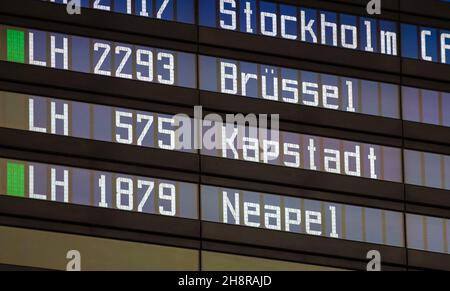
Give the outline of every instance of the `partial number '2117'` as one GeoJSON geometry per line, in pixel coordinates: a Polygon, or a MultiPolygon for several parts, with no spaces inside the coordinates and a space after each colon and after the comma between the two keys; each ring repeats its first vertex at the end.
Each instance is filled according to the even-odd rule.
{"type": "MultiPolygon", "coordinates": [[[[150,2],[150,6],[152,1],[153,0],[123,0],[121,1],[126,2],[126,13],[128,14],[132,14],[132,2],[140,2],[141,11],[139,13],[140,16],[148,17],[150,16],[147,9],[147,2],[150,2]]],[[[163,15],[163,14],[168,7],[169,4],[171,4],[172,0],[163,0],[161,1],[156,1],[156,18],[161,19],[162,19],[163,15]]],[[[109,11],[111,10],[111,6],[106,3],[110,2],[112,1],[106,0],[108,1],[102,0],[95,0],[93,4],[93,8],[96,9],[109,11]]]]}
{"type": "Polygon", "coordinates": [[[42,0],[55,3],[73,5],[76,7],[81,7],[90,8],[107,11],[114,11],[129,14],[134,14],[145,17],[154,17],[159,19],[163,19],[165,14],[173,4],[172,5],[173,0],[124,0],[115,1],[113,2],[117,3],[114,9],[111,4],[112,0],[92,0],[90,5],[88,0],[42,0]],[[139,7],[139,9],[136,8],[136,13],[133,13],[133,4],[137,7],[139,7]],[[154,13],[151,12],[152,7],[157,7],[156,8],[154,13]],[[154,1],[157,3],[153,6],[154,1]]]}

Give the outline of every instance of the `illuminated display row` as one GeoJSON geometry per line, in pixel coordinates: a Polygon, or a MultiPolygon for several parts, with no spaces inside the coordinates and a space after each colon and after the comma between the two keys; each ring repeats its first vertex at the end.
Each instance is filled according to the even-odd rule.
{"type": "Polygon", "coordinates": [[[125,144],[163,149],[198,153],[205,155],[316,171],[397,182],[402,182],[401,150],[396,148],[287,132],[275,130],[264,130],[249,126],[237,125],[232,121],[220,122],[215,119],[215,115],[206,116],[203,120],[193,119],[186,115],[166,115],[129,109],[83,103],[3,92],[0,99],[0,126],[10,128],[125,144]],[[196,145],[199,137],[202,142],[196,145]]]}
{"type": "Polygon", "coordinates": [[[398,85],[278,67],[247,62],[203,56],[198,56],[191,54],[143,47],[47,32],[0,26],[0,34],[6,38],[6,42],[0,42],[0,60],[4,60],[28,64],[149,82],[193,88],[197,87],[197,62],[199,67],[199,88],[204,90],[300,105],[400,119],[402,114],[405,120],[450,127],[450,93],[440,92],[407,87],[402,87],[403,109],[400,109],[400,90],[398,85]]]}
{"type": "MultiPolygon", "coordinates": [[[[9,128],[131,145],[192,153],[245,161],[359,177],[397,182],[403,182],[402,161],[402,149],[355,142],[273,130],[264,130],[214,121],[214,115],[205,116],[203,121],[184,115],[171,115],[71,101],[0,91],[0,127],[9,128]],[[201,131],[202,143],[196,145],[194,136],[200,137],[201,131]]],[[[408,150],[404,150],[404,182],[409,184],[450,190],[450,156],[408,150]]]]}
{"type": "MultiPolygon", "coordinates": [[[[193,134],[194,122],[192,118],[171,115],[69,101],[32,96],[8,92],[0,92],[0,126],[10,128],[46,133],[147,147],[196,153],[193,134]]],[[[278,136],[275,132],[267,131],[267,138],[261,138],[261,132],[244,132],[242,127],[217,126],[208,124],[208,120],[203,120],[203,136],[212,135],[218,138],[211,149],[205,137],[199,153],[206,155],[319,171],[398,182],[402,182],[401,149],[352,142],[285,132],[281,132],[278,136]]],[[[450,157],[441,155],[405,150],[405,183],[450,190],[450,180],[447,174],[450,170],[450,157]]]]}
{"type": "MultiPolygon", "coordinates": [[[[201,185],[200,192],[197,184],[188,183],[99,171],[13,160],[0,159],[0,193],[11,196],[99,207],[186,218],[294,233],[402,247],[405,246],[404,214],[400,212],[354,206],[335,203],[211,186],[201,185]],[[199,196],[201,194],[201,210],[197,209],[199,196]]],[[[445,253],[450,253],[448,242],[450,241],[450,221],[445,219],[406,214],[407,236],[406,246],[416,249],[445,253]]]]}
{"type": "MultiPolygon", "coordinates": [[[[401,33],[400,37],[396,22],[309,8],[289,5],[267,1],[251,0],[198,0],[199,10],[199,25],[203,26],[295,41],[346,48],[347,49],[405,57],[446,64],[450,64],[450,30],[418,26],[404,23],[400,23],[401,33]]],[[[195,20],[194,0],[177,1],[173,0],[82,0],[82,6],[102,10],[194,24],[195,20]]],[[[67,0],[50,0],[57,3],[67,3],[67,0]]]]}

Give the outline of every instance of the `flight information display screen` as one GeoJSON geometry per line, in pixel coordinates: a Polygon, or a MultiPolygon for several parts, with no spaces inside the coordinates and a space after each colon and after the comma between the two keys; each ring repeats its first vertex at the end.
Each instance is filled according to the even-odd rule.
{"type": "MultiPolygon", "coordinates": [[[[154,107],[145,110],[102,105],[92,98],[85,102],[71,101],[71,96],[53,97],[0,91],[0,127],[37,133],[44,139],[50,138],[49,134],[83,139],[146,148],[141,154],[150,154],[149,148],[200,155],[203,159],[220,158],[215,167],[220,167],[226,159],[274,166],[266,168],[273,173],[282,167],[292,169],[291,174],[304,178],[304,170],[332,174],[333,176],[314,174],[315,178],[345,176],[427,187],[424,191],[435,189],[450,190],[450,156],[384,145],[390,142],[374,137],[378,144],[372,144],[336,138],[306,134],[303,127],[290,132],[269,126],[251,125],[246,116],[243,126],[216,113],[201,117],[157,112],[154,107]]],[[[116,78],[193,89],[199,97],[204,91],[226,94],[219,99],[240,96],[271,106],[270,101],[286,103],[294,109],[298,105],[325,109],[324,118],[333,111],[362,114],[369,119],[367,124],[380,120],[398,125],[402,120],[450,128],[450,93],[404,86],[400,78],[395,84],[231,59],[167,49],[70,34],[63,27],[57,32],[0,24],[0,61],[17,63],[20,68],[34,68],[22,64],[58,70],[37,70],[62,74],[66,71],[79,72],[78,76],[100,79],[92,75],[110,77],[109,82],[117,82],[116,78]]],[[[450,219],[406,213],[412,209],[387,210],[305,198],[301,189],[298,194],[269,193],[166,179],[20,160],[0,158],[0,195],[5,196],[54,202],[181,218],[243,227],[248,231],[252,228],[269,235],[282,232],[326,239],[342,240],[450,254],[450,219]]],[[[224,38],[268,41],[272,38],[273,44],[301,42],[329,51],[339,48],[351,55],[378,54],[379,60],[402,60],[406,64],[414,63],[409,59],[450,65],[450,30],[337,12],[302,6],[302,1],[292,5],[273,0],[80,0],[82,8],[100,11],[101,17],[118,18],[117,14],[130,15],[121,19],[135,20],[147,18],[146,24],[162,20],[158,25],[195,29],[201,35],[228,35],[224,38]]],[[[54,4],[37,4],[56,11],[69,0],[35,0],[54,4]]],[[[320,199],[342,200],[338,193],[320,199]]],[[[372,72],[372,79],[384,79],[372,72]]],[[[284,183],[273,176],[271,182],[284,183]]],[[[294,57],[302,58],[301,48],[294,57]]],[[[298,63],[294,65],[304,69],[307,65],[298,63]]],[[[394,206],[374,206],[394,209],[394,206]]],[[[142,219],[152,219],[147,215],[142,215],[142,219]]],[[[350,117],[344,113],[335,113],[341,116],[350,117]]],[[[163,102],[173,103],[169,98],[163,102]]]]}
{"type": "Polygon", "coordinates": [[[168,115],[129,109],[12,93],[2,92],[1,97],[0,126],[17,129],[125,144],[195,153],[199,150],[202,155],[248,161],[293,168],[311,170],[343,175],[398,182],[402,182],[402,172],[401,149],[390,147],[275,130],[266,129],[215,121],[215,117],[206,115],[202,121],[183,115],[168,115]],[[200,137],[202,142],[198,145],[194,142],[200,137]]]}
{"type": "Polygon", "coordinates": [[[3,41],[0,42],[0,60],[72,71],[155,83],[192,88],[196,88],[196,56],[192,54],[161,49],[102,40],[45,31],[0,25],[0,36],[3,41]]]}

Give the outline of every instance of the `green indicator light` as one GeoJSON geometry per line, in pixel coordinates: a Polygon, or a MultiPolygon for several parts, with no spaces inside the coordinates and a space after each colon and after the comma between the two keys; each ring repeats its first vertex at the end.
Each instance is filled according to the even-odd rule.
{"type": "Polygon", "coordinates": [[[13,62],[24,63],[25,61],[25,56],[24,52],[25,48],[24,33],[23,31],[14,30],[12,29],[8,29],[7,32],[7,60],[13,62]]]}
{"type": "Polygon", "coordinates": [[[25,195],[25,178],[24,180],[25,174],[25,169],[24,165],[20,164],[12,163],[7,163],[7,195],[20,197],[24,197],[25,195]]]}

